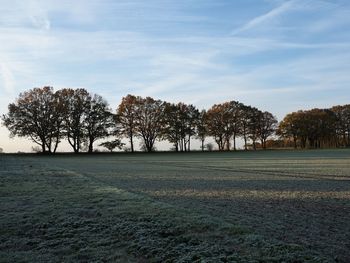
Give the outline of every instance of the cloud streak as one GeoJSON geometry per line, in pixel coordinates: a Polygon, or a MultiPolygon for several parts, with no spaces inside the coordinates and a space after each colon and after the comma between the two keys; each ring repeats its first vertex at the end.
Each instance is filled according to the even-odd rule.
{"type": "MultiPolygon", "coordinates": [[[[51,85],[56,88],[67,87],[84,87],[107,98],[114,110],[125,94],[148,95],[173,102],[182,101],[194,104],[200,108],[207,108],[216,103],[233,99],[268,110],[281,117],[287,112],[314,105],[318,106],[341,103],[350,100],[350,94],[345,92],[349,82],[350,59],[349,14],[350,6],[345,2],[341,5],[335,0],[331,5],[315,0],[264,1],[254,0],[248,5],[243,1],[224,0],[212,5],[213,1],[193,0],[168,1],[152,0],[146,2],[141,0],[125,1],[52,1],[15,1],[0,5],[0,90],[1,96],[0,115],[6,113],[6,106],[13,101],[18,93],[37,86],[51,85]],[[236,18],[236,28],[231,35],[232,17],[236,18]],[[240,27],[238,21],[246,21],[248,17],[254,17],[240,27]],[[262,14],[260,10],[271,10],[262,14]],[[276,7],[271,9],[271,2],[276,7]]],[[[0,138],[7,138],[8,134],[1,129],[0,138]]]]}
{"type": "Polygon", "coordinates": [[[296,2],[296,0],[288,0],[277,7],[262,15],[260,15],[252,19],[245,24],[239,28],[232,31],[231,35],[237,35],[237,34],[251,29],[259,26],[265,23],[275,19],[282,15],[283,14],[291,10],[294,6],[296,2]]]}

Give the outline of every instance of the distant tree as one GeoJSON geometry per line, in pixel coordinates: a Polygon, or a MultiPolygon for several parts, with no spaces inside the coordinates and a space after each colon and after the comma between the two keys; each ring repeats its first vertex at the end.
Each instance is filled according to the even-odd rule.
{"type": "Polygon", "coordinates": [[[297,148],[297,144],[300,128],[298,121],[299,117],[299,115],[297,112],[293,112],[286,115],[283,120],[279,123],[276,134],[284,138],[288,138],[286,139],[292,138],[293,142],[294,148],[297,148]]]}
{"type": "Polygon", "coordinates": [[[336,119],[335,127],[336,137],[336,144],[339,146],[350,146],[350,104],[346,104],[348,105],[342,105],[335,106],[330,109],[335,115],[336,119]]]}
{"type": "Polygon", "coordinates": [[[135,128],[136,134],[142,139],[147,151],[150,152],[154,150],[154,144],[156,140],[162,136],[164,127],[165,119],[165,103],[160,100],[156,100],[150,97],[142,98],[138,96],[136,102],[137,106],[135,110],[135,119],[136,123],[135,128]]]}
{"type": "Polygon", "coordinates": [[[116,139],[112,141],[107,141],[100,144],[99,145],[99,146],[104,147],[110,151],[111,152],[113,152],[114,149],[119,148],[117,149],[122,149],[125,144],[120,141],[122,140],[118,139],[116,139]]]}
{"type": "Polygon", "coordinates": [[[0,154],[3,153],[3,148],[0,147],[0,154]]]}
{"type": "Polygon", "coordinates": [[[248,151],[248,147],[247,143],[249,138],[249,128],[251,120],[252,112],[254,111],[252,107],[241,104],[240,107],[240,127],[241,127],[240,131],[242,138],[243,136],[244,144],[244,149],[248,151]]]}
{"type": "Polygon", "coordinates": [[[32,152],[36,153],[40,153],[41,151],[41,147],[39,146],[33,146],[31,149],[32,152]]]}
{"type": "Polygon", "coordinates": [[[208,130],[208,134],[213,137],[218,146],[219,151],[225,150],[224,149],[226,141],[227,127],[228,122],[225,117],[225,113],[222,105],[220,104],[214,104],[207,112],[207,117],[206,119],[207,123],[206,123],[208,130]]]}
{"type": "Polygon", "coordinates": [[[270,136],[274,134],[277,128],[277,124],[278,122],[276,118],[269,112],[265,111],[260,114],[259,121],[259,128],[258,132],[261,143],[263,149],[266,149],[266,141],[270,136]]]}
{"type": "Polygon", "coordinates": [[[308,139],[309,147],[314,148],[320,148],[326,145],[330,145],[331,143],[332,137],[335,138],[336,124],[336,117],[334,113],[328,109],[313,109],[306,112],[307,120],[306,130],[308,139]]]}
{"type": "Polygon", "coordinates": [[[230,129],[232,134],[233,142],[233,149],[236,150],[236,138],[241,134],[242,128],[242,124],[241,120],[242,116],[242,105],[240,102],[236,101],[230,101],[227,106],[228,108],[229,114],[228,116],[230,123],[231,128],[230,129]]]}
{"type": "MultiPolygon", "coordinates": [[[[243,105],[237,101],[230,101],[221,104],[217,104],[210,108],[207,112],[207,127],[209,135],[213,136],[220,150],[230,150],[231,144],[231,139],[233,139],[233,149],[236,150],[236,140],[242,133],[242,120],[243,116],[242,109],[243,105]]],[[[243,134],[246,136],[246,133],[243,134]]],[[[246,139],[245,142],[246,145],[246,139]]]]}
{"type": "Polygon", "coordinates": [[[9,110],[8,114],[2,116],[4,124],[9,130],[12,136],[27,137],[40,146],[43,153],[47,152],[51,153],[55,152],[62,136],[61,130],[62,126],[62,115],[60,111],[61,100],[53,91],[53,87],[44,87],[42,88],[35,88],[25,92],[21,93],[15,103],[9,104],[8,109],[9,110]]]}
{"type": "Polygon", "coordinates": [[[204,144],[205,140],[208,135],[208,131],[207,124],[206,125],[207,119],[206,121],[207,115],[206,110],[202,110],[199,115],[197,123],[197,129],[196,138],[200,140],[201,142],[201,149],[203,152],[205,148],[204,144]]]}
{"type": "Polygon", "coordinates": [[[170,142],[174,144],[175,151],[190,151],[190,144],[191,138],[196,132],[196,128],[198,120],[199,115],[199,111],[192,104],[188,105],[181,102],[177,104],[165,103],[164,112],[165,110],[165,119],[163,133],[163,137],[170,142]]]}
{"type": "Polygon", "coordinates": [[[167,140],[174,145],[174,151],[178,152],[179,150],[179,146],[183,131],[182,120],[179,104],[167,103],[165,103],[164,110],[164,124],[163,128],[162,137],[163,138],[167,140]]]}
{"type": "Polygon", "coordinates": [[[250,108],[248,112],[249,116],[248,129],[248,136],[249,138],[252,142],[253,150],[256,150],[257,148],[257,144],[256,142],[259,137],[260,124],[260,120],[262,117],[262,112],[256,108],[250,108]]]}
{"type": "Polygon", "coordinates": [[[334,112],[332,109],[313,109],[306,111],[300,111],[287,114],[279,125],[277,134],[285,138],[292,137],[294,142],[294,148],[299,144],[303,148],[308,147],[315,148],[335,146],[339,145],[339,132],[342,128],[337,115],[336,108],[334,112]]]}
{"type": "Polygon", "coordinates": [[[86,108],[86,116],[84,119],[87,139],[88,141],[88,152],[91,153],[93,152],[93,143],[98,139],[106,137],[110,135],[110,130],[115,124],[113,117],[113,115],[108,107],[107,101],[103,99],[100,95],[95,94],[90,96],[87,100],[86,108]]]}
{"type": "Polygon", "coordinates": [[[205,147],[207,150],[208,151],[213,151],[214,147],[215,146],[211,143],[207,143],[205,146],[205,147]]]}
{"type": "Polygon", "coordinates": [[[75,153],[79,153],[82,145],[87,139],[87,133],[85,125],[85,120],[88,116],[89,104],[91,99],[90,95],[87,90],[83,89],[72,89],[68,88],[66,89],[62,89],[57,92],[59,97],[62,102],[62,112],[64,119],[64,133],[67,138],[69,143],[72,147],[75,153]]]}
{"type": "Polygon", "coordinates": [[[138,102],[142,99],[141,98],[130,94],[125,97],[123,97],[121,102],[117,110],[116,121],[118,125],[119,132],[124,135],[128,137],[130,141],[130,146],[131,152],[134,152],[134,148],[133,139],[136,133],[136,113],[139,106],[138,102]]]}

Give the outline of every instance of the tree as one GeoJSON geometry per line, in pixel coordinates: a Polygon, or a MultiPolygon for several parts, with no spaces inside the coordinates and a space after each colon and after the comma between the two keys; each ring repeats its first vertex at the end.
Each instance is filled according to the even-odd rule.
{"type": "Polygon", "coordinates": [[[184,147],[185,151],[190,151],[191,149],[191,137],[196,134],[196,128],[199,116],[199,112],[197,108],[194,105],[190,104],[188,105],[186,105],[185,116],[185,137],[184,141],[185,143],[184,147]]]}
{"type": "Polygon", "coordinates": [[[135,135],[136,131],[136,113],[138,106],[139,106],[137,102],[141,100],[141,98],[130,94],[125,97],[123,97],[121,102],[117,109],[116,121],[118,124],[119,132],[124,135],[128,137],[130,141],[131,152],[134,152],[134,148],[133,139],[135,135]]]}
{"type": "Polygon", "coordinates": [[[275,131],[278,123],[276,118],[269,112],[266,111],[259,114],[259,135],[261,142],[262,148],[265,149],[266,149],[266,141],[268,138],[269,137],[274,134],[275,131]]]}
{"type": "Polygon", "coordinates": [[[302,148],[308,147],[315,148],[335,146],[339,145],[339,133],[342,129],[342,124],[339,123],[338,113],[339,108],[335,108],[331,109],[313,109],[306,111],[300,111],[287,114],[280,124],[277,133],[284,138],[292,137],[294,142],[294,146],[295,148],[299,143],[302,148]]]}
{"type": "Polygon", "coordinates": [[[188,105],[181,102],[176,104],[165,103],[165,119],[164,132],[163,137],[167,139],[170,142],[174,144],[175,151],[190,151],[190,144],[191,138],[196,132],[196,128],[198,120],[199,115],[199,111],[192,104],[188,105]]]}
{"type": "Polygon", "coordinates": [[[204,144],[205,140],[208,135],[208,131],[206,121],[207,123],[207,115],[206,110],[202,110],[199,115],[197,123],[197,129],[196,138],[200,140],[201,142],[201,149],[203,152],[205,148],[204,144]]]}
{"type": "Polygon", "coordinates": [[[288,138],[286,139],[292,138],[294,147],[296,150],[297,146],[297,142],[299,134],[300,126],[298,123],[299,114],[297,112],[293,112],[286,115],[283,120],[279,123],[276,133],[283,138],[288,138]]]}
{"type": "Polygon", "coordinates": [[[88,152],[91,153],[93,152],[93,143],[98,139],[106,137],[110,135],[110,129],[114,126],[114,122],[113,115],[108,107],[107,101],[103,99],[100,95],[95,94],[89,97],[87,101],[86,108],[87,106],[86,112],[86,116],[84,120],[85,124],[87,140],[88,140],[88,152]]]}
{"type": "Polygon", "coordinates": [[[252,107],[251,107],[248,112],[249,117],[248,128],[248,135],[249,139],[251,139],[254,151],[255,149],[256,151],[256,142],[259,136],[260,122],[262,112],[256,108],[252,107]]]}
{"type": "Polygon", "coordinates": [[[107,141],[100,144],[99,145],[99,146],[104,147],[110,151],[111,152],[113,152],[114,149],[119,148],[117,149],[122,149],[125,144],[120,141],[122,140],[118,139],[116,139],[112,141],[107,141]]]}
{"type": "Polygon", "coordinates": [[[75,153],[79,153],[83,142],[87,140],[87,132],[85,126],[85,119],[87,118],[88,114],[89,105],[91,98],[87,90],[83,89],[72,89],[68,88],[66,89],[62,89],[57,92],[61,100],[63,105],[62,109],[62,113],[64,117],[64,133],[67,138],[69,143],[72,147],[75,153]]]}
{"type": "Polygon", "coordinates": [[[241,123],[242,113],[241,108],[242,110],[242,104],[237,101],[229,101],[227,107],[228,107],[229,115],[228,117],[230,122],[230,126],[231,126],[230,130],[232,134],[233,140],[233,149],[236,150],[236,139],[241,133],[242,128],[241,123]]]}
{"type": "Polygon", "coordinates": [[[251,115],[251,111],[252,113],[253,109],[252,107],[241,104],[240,107],[240,127],[241,127],[240,131],[244,141],[244,149],[246,150],[248,149],[247,144],[247,142],[249,138],[249,126],[251,115]]]}
{"type": "Polygon", "coordinates": [[[9,104],[8,109],[9,110],[8,114],[2,116],[4,124],[9,130],[12,136],[27,137],[40,146],[43,153],[47,152],[52,153],[56,152],[59,143],[62,136],[61,130],[62,126],[62,115],[60,111],[61,102],[59,97],[53,91],[53,87],[44,87],[42,88],[35,88],[25,92],[21,93],[15,103],[9,104]]]}
{"type": "Polygon", "coordinates": [[[175,151],[178,152],[179,150],[179,146],[182,135],[183,128],[182,127],[182,121],[180,109],[179,104],[167,103],[165,103],[164,110],[164,125],[163,130],[162,137],[166,139],[171,143],[173,143],[175,151]]]}
{"type": "Polygon", "coordinates": [[[156,100],[150,97],[142,98],[137,96],[136,103],[137,107],[135,109],[135,130],[137,135],[142,139],[147,151],[150,152],[154,150],[154,144],[156,139],[161,137],[163,133],[164,126],[165,120],[165,103],[160,100],[156,100]]]}
{"type": "Polygon", "coordinates": [[[209,152],[213,151],[214,147],[215,146],[211,143],[207,143],[205,146],[205,149],[206,147],[207,151],[211,151],[209,152]]]}
{"type": "Polygon", "coordinates": [[[219,151],[225,150],[224,149],[226,141],[227,143],[227,138],[226,138],[228,133],[227,131],[228,121],[225,115],[226,114],[224,108],[222,104],[214,104],[207,112],[206,124],[208,129],[208,134],[213,137],[218,146],[219,151]]]}
{"type": "Polygon", "coordinates": [[[346,105],[344,105],[340,106],[340,105],[332,107],[330,110],[335,114],[336,120],[335,126],[336,138],[336,142],[338,146],[350,146],[350,104],[346,105]]]}

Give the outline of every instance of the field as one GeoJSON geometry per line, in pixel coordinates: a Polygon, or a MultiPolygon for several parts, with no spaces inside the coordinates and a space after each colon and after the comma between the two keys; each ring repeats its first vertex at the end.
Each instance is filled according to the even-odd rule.
{"type": "Polygon", "coordinates": [[[219,153],[195,153],[113,154],[44,156],[36,155],[0,155],[0,262],[90,262],[94,261],[135,262],[350,262],[350,150],[343,150],[241,152],[219,153]]]}

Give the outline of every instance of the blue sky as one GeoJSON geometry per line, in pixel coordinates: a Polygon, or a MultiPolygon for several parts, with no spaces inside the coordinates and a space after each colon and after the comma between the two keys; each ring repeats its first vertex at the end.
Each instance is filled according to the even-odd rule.
{"type": "MultiPolygon", "coordinates": [[[[6,113],[8,104],[14,101],[20,92],[35,87],[50,85],[57,89],[65,87],[82,87],[106,97],[114,111],[123,96],[129,93],[144,96],[150,96],[173,102],[193,103],[200,108],[209,108],[212,104],[230,100],[236,100],[272,112],[280,119],[288,112],[315,107],[329,107],[333,105],[350,103],[350,2],[346,0],[150,0],[89,0],[62,1],[44,0],[0,0],[0,114],[6,113]]],[[[11,140],[5,127],[0,127],[0,146],[6,151],[29,151],[32,144],[25,140],[11,140]]]]}

